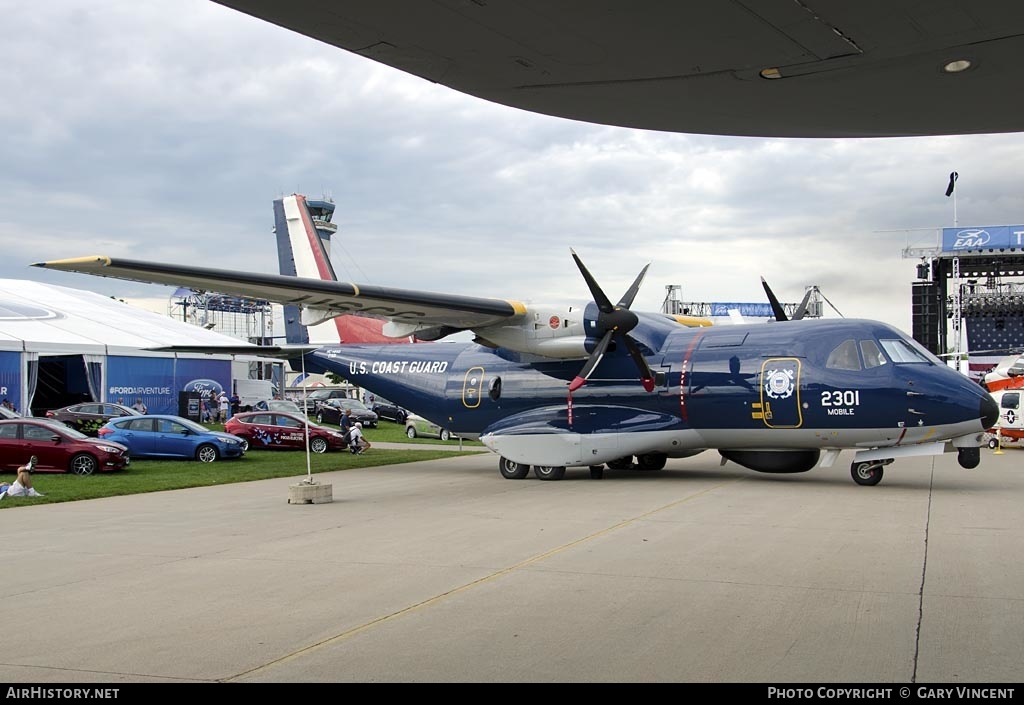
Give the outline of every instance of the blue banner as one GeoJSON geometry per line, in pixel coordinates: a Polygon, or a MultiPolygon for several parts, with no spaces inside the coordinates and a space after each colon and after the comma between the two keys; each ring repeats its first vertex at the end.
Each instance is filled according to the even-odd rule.
{"type": "Polygon", "coordinates": [[[1007,226],[974,227],[964,228],[943,228],[942,252],[956,252],[1002,250],[1024,248],[1024,225],[1011,225],[1007,226]]]}
{"type": "Polygon", "coordinates": [[[768,318],[775,318],[770,304],[762,303],[711,303],[711,315],[717,317],[728,317],[730,309],[738,310],[741,315],[745,317],[768,318]]]}
{"type": "Polygon", "coordinates": [[[150,414],[178,414],[178,392],[183,391],[198,391],[206,398],[231,389],[231,360],[153,358],[118,356],[108,356],[106,401],[131,405],[141,398],[150,414]]]}
{"type": "Polygon", "coordinates": [[[2,351],[0,355],[0,400],[8,401],[20,414],[21,382],[21,352],[2,351]]]}

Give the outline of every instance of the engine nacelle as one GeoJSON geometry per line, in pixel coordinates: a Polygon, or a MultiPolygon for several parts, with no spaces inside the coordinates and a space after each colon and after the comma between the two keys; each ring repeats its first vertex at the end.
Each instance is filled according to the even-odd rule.
{"type": "Polygon", "coordinates": [[[779,474],[808,472],[817,464],[820,456],[819,449],[807,450],[766,451],[752,450],[719,450],[721,456],[744,467],[758,472],[779,474]]]}

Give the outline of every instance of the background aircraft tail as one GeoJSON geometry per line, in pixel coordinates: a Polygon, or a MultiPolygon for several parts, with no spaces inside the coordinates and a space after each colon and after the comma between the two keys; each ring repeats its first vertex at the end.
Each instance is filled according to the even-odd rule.
{"type": "MultiPolygon", "coordinates": [[[[338,227],[331,222],[334,210],[334,203],[324,200],[309,201],[304,195],[294,194],[274,201],[274,215],[280,274],[329,281],[338,281],[330,257],[330,239],[338,227]]],[[[383,321],[360,316],[344,315],[310,327],[301,325],[299,307],[287,304],[284,308],[285,335],[288,343],[297,344],[378,343],[407,343],[410,339],[385,337],[382,333],[383,321]]]]}

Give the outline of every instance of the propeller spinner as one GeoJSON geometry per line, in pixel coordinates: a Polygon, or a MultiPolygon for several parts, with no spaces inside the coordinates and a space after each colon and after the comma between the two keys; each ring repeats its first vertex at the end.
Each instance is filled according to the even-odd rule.
{"type": "Polygon", "coordinates": [[[599,311],[596,323],[597,328],[603,335],[581,370],[568,386],[570,394],[585,384],[602,359],[613,337],[617,335],[622,340],[639,371],[641,382],[647,392],[653,391],[655,384],[654,376],[636,343],[628,334],[638,324],[639,320],[635,313],[629,310],[650,264],[646,265],[617,304],[613,305],[575,252],[571,249],[571,254],[588,286],[599,311]]]}

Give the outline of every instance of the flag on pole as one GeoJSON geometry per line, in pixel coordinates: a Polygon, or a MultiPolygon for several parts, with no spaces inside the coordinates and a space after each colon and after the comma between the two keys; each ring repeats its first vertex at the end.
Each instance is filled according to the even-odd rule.
{"type": "Polygon", "coordinates": [[[951,196],[954,190],[955,183],[958,178],[958,173],[954,171],[950,173],[949,180],[945,195],[948,197],[951,196]]]}

